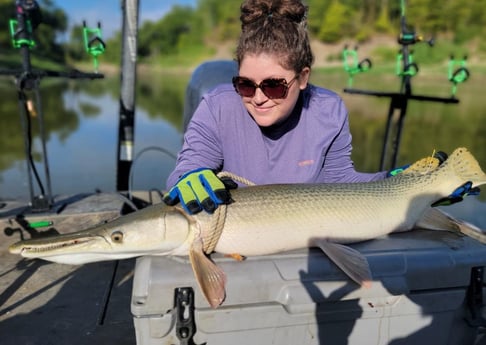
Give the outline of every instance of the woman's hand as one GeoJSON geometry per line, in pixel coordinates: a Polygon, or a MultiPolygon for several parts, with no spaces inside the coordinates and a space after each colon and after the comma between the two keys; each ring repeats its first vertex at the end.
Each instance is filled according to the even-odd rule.
{"type": "Polygon", "coordinates": [[[232,202],[231,196],[229,190],[237,188],[237,184],[230,179],[219,179],[213,171],[207,168],[199,168],[190,171],[182,175],[177,182],[164,197],[163,201],[167,204],[172,206],[177,204],[180,201],[185,210],[190,214],[197,213],[204,209],[207,213],[213,213],[220,204],[228,204],[232,202]]]}

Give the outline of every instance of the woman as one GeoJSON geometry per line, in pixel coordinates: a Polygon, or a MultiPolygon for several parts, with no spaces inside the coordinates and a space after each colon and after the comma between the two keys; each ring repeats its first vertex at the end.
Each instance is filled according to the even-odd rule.
{"type": "Polygon", "coordinates": [[[315,183],[362,182],[383,179],[387,172],[369,174],[356,172],[351,157],[351,139],[347,111],[341,98],[332,91],[309,84],[313,56],[306,27],[306,8],[300,0],[246,0],[241,7],[242,30],[236,52],[239,74],[233,78],[233,85],[228,84],[220,85],[205,95],[195,112],[185,134],[183,147],[178,156],[175,169],[168,178],[167,185],[171,189],[163,201],[171,205],[181,201],[186,210],[193,213],[204,209],[209,212],[214,211],[218,204],[231,202],[231,198],[226,186],[215,176],[214,172],[227,171],[247,179],[257,184],[284,183],[315,183]]]}

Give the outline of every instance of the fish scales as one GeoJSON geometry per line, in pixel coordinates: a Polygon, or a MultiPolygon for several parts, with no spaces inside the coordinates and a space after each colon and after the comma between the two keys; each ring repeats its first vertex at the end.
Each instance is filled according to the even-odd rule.
{"type": "MultiPolygon", "coordinates": [[[[392,229],[396,231],[409,229],[423,213],[418,211],[410,218],[409,207],[413,200],[417,210],[423,209],[422,205],[438,198],[437,193],[430,178],[405,176],[391,180],[367,183],[343,184],[257,186],[238,190],[233,192],[234,205],[239,207],[228,207],[223,232],[214,251],[222,253],[237,253],[243,255],[259,255],[300,248],[308,246],[310,238],[321,237],[341,243],[347,243],[370,239],[387,234],[392,229]],[[417,190],[426,191],[430,185],[428,194],[416,198],[417,190]],[[414,184],[414,194],[409,187],[414,184]]],[[[205,231],[211,231],[208,227],[210,216],[206,214],[196,216],[205,231]]]]}

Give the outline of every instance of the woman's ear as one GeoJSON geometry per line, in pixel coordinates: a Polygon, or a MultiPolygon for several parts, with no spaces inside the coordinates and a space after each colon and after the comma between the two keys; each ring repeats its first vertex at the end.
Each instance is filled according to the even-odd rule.
{"type": "Polygon", "coordinates": [[[309,67],[305,67],[299,74],[299,78],[298,80],[299,84],[299,88],[302,90],[304,90],[307,86],[310,76],[310,69],[309,67]]]}

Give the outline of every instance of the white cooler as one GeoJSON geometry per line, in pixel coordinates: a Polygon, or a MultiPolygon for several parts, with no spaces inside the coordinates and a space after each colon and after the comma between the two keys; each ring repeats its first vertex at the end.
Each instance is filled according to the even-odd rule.
{"type": "Polygon", "coordinates": [[[281,345],[340,344],[355,345],[405,344],[416,345],[475,344],[479,328],[486,325],[481,315],[483,298],[483,269],[486,264],[486,247],[473,239],[445,232],[417,230],[352,245],[366,256],[370,264],[374,281],[370,289],[362,288],[350,280],[318,249],[309,249],[281,254],[248,258],[241,262],[215,255],[211,257],[227,273],[226,299],[218,309],[212,309],[203,297],[195,280],[188,258],[178,258],[149,256],[138,258],[136,265],[131,306],[138,345],[200,344],[215,345],[243,345],[276,344],[281,345]]]}

